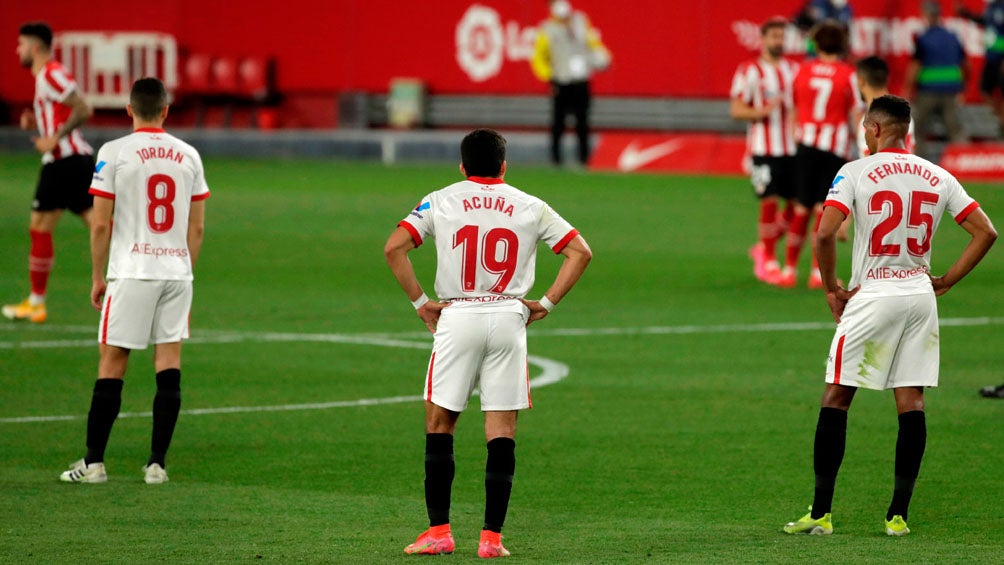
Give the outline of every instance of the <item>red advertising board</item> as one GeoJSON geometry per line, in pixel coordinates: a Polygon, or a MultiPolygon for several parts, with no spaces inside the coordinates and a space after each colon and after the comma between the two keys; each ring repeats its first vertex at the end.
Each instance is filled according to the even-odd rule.
{"type": "Polygon", "coordinates": [[[666,172],[700,174],[742,174],[746,148],[745,138],[738,136],[728,136],[716,134],[679,134],[623,133],[605,132],[600,135],[597,145],[591,156],[589,165],[590,169],[624,172],[666,172]]]}
{"type": "MultiPolygon", "coordinates": [[[[6,2],[0,6],[0,34],[13,47],[0,58],[0,98],[18,103],[30,100],[32,83],[15,58],[13,46],[20,22],[43,19],[58,31],[157,31],[174,35],[182,52],[234,57],[261,56],[275,59],[279,91],[291,95],[351,91],[386,92],[392,77],[414,77],[424,81],[431,93],[506,94],[545,93],[547,87],[534,79],[528,65],[536,26],[547,14],[545,0],[439,0],[435,2],[406,2],[399,0],[287,0],[280,5],[262,0],[247,0],[239,4],[193,0],[162,0],[153,4],[110,0],[94,3],[51,0],[44,3],[6,2]]],[[[794,16],[804,0],[763,0],[755,3],[732,0],[673,1],[637,0],[628,3],[599,0],[572,0],[573,6],[588,13],[614,56],[611,68],[597,77],[593,88],[598,95],[702,97],[726,97],[734,67],[758,49],[759,23],[773,15],[794,16]]],[[[875,0],[851,3],[854,10],[852,46],[855,57],[876,53],[892,60],[894,92],[912,48],[912,35],[922,27],[918,2],[875,0]]],[[[950,16],[946,25],[959,33],[970,55],[982,55],[982,31],[970,22],[950,16]]],[[[797,57],[805,43],[793,27],[786,42],[789,53],[797,57]]],[[[982,10],[981,0],[965,0],[972,10],[982,10]]],[[[952,14],[953,0],[941,0],[946,14],[952,14]]]]}
{"type": "Polygon", "coordinates": [[[973,180],[996,181],[1004,180],[1004,144],[991,144],[950,144],[943,153],[940,165],[957,177],[962,180],[973,180]]]}

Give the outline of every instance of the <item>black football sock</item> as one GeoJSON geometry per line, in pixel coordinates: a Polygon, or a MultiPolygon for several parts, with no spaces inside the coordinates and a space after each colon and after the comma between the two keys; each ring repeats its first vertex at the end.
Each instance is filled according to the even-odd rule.
{"type": "Polygon", "coordinates": [[[515,466],[515,441],[510,438],[501,437],[490,440],[487,445],[488,453],[485,477],[486,502],[485,509],[484,529],[497,533],[501,532],[506,516],[512,488],[515,466]]]}
{"type": "Polygon", "coordinates": [[[836,478],[844,455],[846,442],[847,412],[836,408],[823,407],[820,411],[815,435],[814,450],[815,491],[811,512],[811,518],[817,519],[830,512],[833,498],[836,478]]]}
{"type": "Polygon", "coordinates": [[[165,457],[171,442],[180,410],[181,400],[180,380],[181,376],[180,369],[166,369],[156,374],[157,390],[153,404],[153,423],[151,445],[151,454],[147,465],[158,463],[162,468],[166,468],[165,457]]]}
{"type": "Polygon", "coordinates": [[[105,451],[113,425],[119,413],[121,405],[121,393],[123,386],[123,379],[97,379],[94,386],[91,405],[88,415],[85,463],[89,464],[103,461],[105,451]]]}
{"type": "Polygon", "coordinates": [[[452,434],[434,433],[426,434],[425,476],[425,493],[427,509],[430,522],[430,527],[448,524],[450,520],[450,508],[452,484],[455,472],[455,462],[453,448],[453,438],[452,434]]]}
{"type": "Polygon", "coordinates": [[[908,514],[908,509],[926,446],[926,417],[924,411],[910,411],[899,415],[899,429],[896,447],[895,474],[895,482],[893,498],[887,513],[886,520],[890,520],[894,515],[901,515],[906,521],[908,514]]]}

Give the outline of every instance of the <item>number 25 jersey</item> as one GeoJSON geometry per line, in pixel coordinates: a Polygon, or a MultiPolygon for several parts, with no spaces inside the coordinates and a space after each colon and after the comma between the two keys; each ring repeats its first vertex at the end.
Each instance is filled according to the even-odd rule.
{"type": "Polygon", "coordinates": [[[115,200],[107,279],[193,280],[192,267],[187,241],[189,213],[192,201],[202,200],[210,196],[200,155],[193,147],[161,129],[137,129],[130,135],[105,143],[99,151],[90,193],[96,196],[115,200]]]}
{"type": "Polygon", "coordinates": [[[902,150],[886,149],[876,154],[844,165],[835,177],[825,204],[840,209],[845,215],[853,211],[855,225],[853,251],[852,274],[849,289],[861,284],[860,296],[885,296],[918,294],[932,292],[928,273],[930,269],[931,242],[943,214],[947,212],[960,224],[979,206],[950,173],[928,161],[902,150]]]}
{"type": "Polygon", "coordinates": [[[455,301],[454,307],[472,307],[496,302],[513,303],[507,299],[524,297],[534,284],[537,243],[542,240],[557,254],[579,233],[540,199],[523,192],[496,178],[470,177],[465,180],[431,193],[398,225],[408,230],[417,246],[430,236],[435,239],[437,255],[435,290],[440,299],[455,301]]]}

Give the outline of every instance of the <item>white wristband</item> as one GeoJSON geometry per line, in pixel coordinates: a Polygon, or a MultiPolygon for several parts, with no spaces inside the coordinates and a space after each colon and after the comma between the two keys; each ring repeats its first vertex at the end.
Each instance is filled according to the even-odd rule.
{"type": "Polygon", "coordinates": [[[551,312],[555,306],[555,304],[549,300],[545,294],[539,301],[540,305],[549,312],[551,312]]]}
{"type": "Polygon", "coordinates": [[[417,310],[427,303],[429,300],[428,296],[423,292],[421,296],[412,302],[412,304],[416,310],[417,310]]]}

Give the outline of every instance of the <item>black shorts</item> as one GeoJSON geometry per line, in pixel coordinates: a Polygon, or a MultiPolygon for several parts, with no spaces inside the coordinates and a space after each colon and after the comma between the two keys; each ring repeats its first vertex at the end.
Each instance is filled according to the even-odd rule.
{"type": "Polygon", "coordinates": [[[829,190],[838,171],[847,161],[843,158],[833,153],[804,145],[798,144],[796,156],[797,198],[799,203],[807,208],[811,208],[817,204],[822,204],[825,200],[829,190]]]}
{"type": "Polygon", "coordinates": [[[93,207],[93,196],[88,193],[94,173],[94,161],[91,155],[72,155],[43,165],[39,178],[32,207],[32,211],[47,211],[69,209],[77,215],[93,207]]]}
{"type": "Polygon", "coordinates": [[[786,199],[792,199],[796,196],[795,168],[795,156],[752,156],[751,180],[756,196],[761,199],[770,196],[775,196],[786,199]]]}
{"type": "Polygon", "coordinates": [[[992,58],[987,58],[984,63],[980,81],[980,91],[985,94],[992,95],[998,88],[1004,92],[1004,69],[1001,68],[1004,63],[1004,59],[997,57],[992,58]]]}

